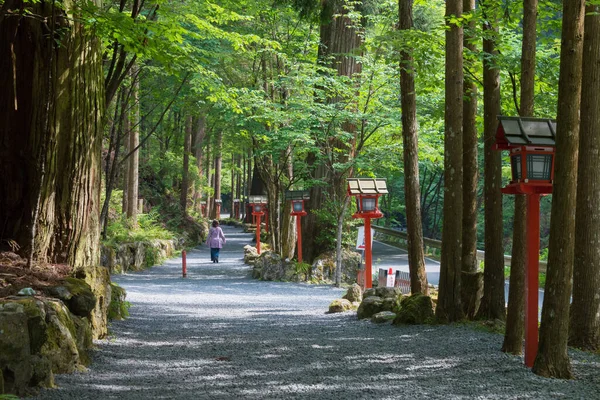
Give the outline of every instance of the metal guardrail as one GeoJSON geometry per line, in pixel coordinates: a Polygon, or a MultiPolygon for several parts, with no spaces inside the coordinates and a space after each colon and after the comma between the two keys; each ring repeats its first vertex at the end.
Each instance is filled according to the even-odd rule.
{"type": "MultiPolygon", "coordinates": [[[[379,234],[400,238],[402,243],[406,248],[408,236],[406,232],[396,230],[375,225],[371,227],[379,234]]],[[[425,251],[435,256],[439,256],[441,252],[441,241],[428,238],[423,238],[423,243],[425,247],[425,251]]],[[[544,273],[546,272],[547,262],[540,260],[539,263],[539,271],[544,273]]],[[[477,250],[477,261],[483,261],[485,257],[485,252],[481,250],[477,250]]],[[[504,255],[504,266],[511,266],[511,255],[504,255]]]]}

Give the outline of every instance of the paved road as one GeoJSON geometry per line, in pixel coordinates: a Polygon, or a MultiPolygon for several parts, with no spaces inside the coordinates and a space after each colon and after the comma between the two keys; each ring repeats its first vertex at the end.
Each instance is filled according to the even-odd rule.
{"type": "Polygon", "coordinates": [[[180,260],[175,259],[145,271],[117,276],[113,279],[125,288],[132,306],[130,318],[111,324],[112,338],[100,342],[87,373],[57,376],[58,389],[44,391],[38,399],[122,399],[129,400],[174,399],[431,399],[595,398],[600,390],[600,357],[579,353],[573,354],[577,382],[538,378],[523,366],[522,358],[501,353],[502,336],[475,330],[463,325],[449,326],[407,326],[377,325],[365,320],[357,321],[355,313],[325,314],[329,303],[342,294],[342,290],[327,286],[251,280],[250,268],[242,263],[242,248],[253,236],[225,226],[228,241],[218,264],[210,263],[208,250],[203,245],[188,254],[188,279],[182,279],[180,260]]]}
{"type": "MultiPolygon", "coordinates": [[[[393,269],[408,272],[408,255],[406,251],[397,247],[380,242],[374,240],[373,245],[373,272],[376,274],[379,268],[393,269]]],[[[426,258],[426,271],[428,282],[434,285],[439,285],[440,269],[440,262],[426,258]]],[[[541,321],[541,312],[543,304],[544,294],[544,290],[540,288],[538,298],[538,316],[541,321]]],[[[508,301],[509,282],[505,281],[505,301],[508,301]]]]}

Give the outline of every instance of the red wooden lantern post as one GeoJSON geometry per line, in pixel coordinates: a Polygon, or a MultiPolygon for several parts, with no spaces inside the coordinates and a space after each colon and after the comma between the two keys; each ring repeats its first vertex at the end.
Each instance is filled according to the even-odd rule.
{"type": "Polygon", "coordinates": [[[206,217],[207,215],[206,205],[206,201],[202,201],[200,202],[201,206],[201,213],[203,217],[206,217]]]}
{"type": "Polygon", "coordinates": [[[256,245],[257,253],[259,254],[261,253],[260,244],[260,236],[261,218],[264,214],[264,210],[266,206],[267,202],[267,197],[262,195],[249,195],[249,202],[252,207],[252,214],[255,219],[256,227],[256,245]]]}
{"type": "Polygon", "coordinates": [[[538,344],[539,259],[540,235],[539,220],[541,196],[552,192],[555,143],[556,122],[548,119],[509,117],[497,117],[500,121],[496,136],[495,150],[506,150],[510,151],[512,178],[509,184],[501,191],[506,194],[527,194],[527,230],[526,234],[527,246],[526,297],[525,324],[525,353],[524,362],[527,367],[532,367],[537,353],[538,344]]]}
{"type": "Polygon", "coordinates": [[[385,179],[362,178],[348,178],[348,195],[357,197],[357,212],[351,217],[364,219],[365,241],[365,288],[372,288],[372,253],[371,246],[372,242],[371,231],[371,219],[384,217],[378,208],[378,198],[382,195],[388,193],[387,187],[385,179]]]}
{"type": "Polygon", "coordinates": [[[301,221],[301,217],[308,215],[304,208],[304,201],[310,199],[309,192],[307,191],[297,190],[299,191],[286,191],[286,200],[292,200],[292,210],[291,215],[296,216],[297,234],[297,244],[298,262],[301,263],[302,261],[302,240],[301,221]]]}

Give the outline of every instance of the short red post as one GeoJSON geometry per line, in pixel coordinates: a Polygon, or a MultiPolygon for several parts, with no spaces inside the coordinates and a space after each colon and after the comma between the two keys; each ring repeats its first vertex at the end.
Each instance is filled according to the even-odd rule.
{"type": "Polygon", "coordinates": [[[297,242],[298,250],[297,248],[298,256],[298,262],[302,264],[302,244],[301,223],[301,216],[297,214],[296,218],[297,230],[297,242]]]}
{"type": "Polygon", "coordinates": [[[539,226],[540,194],[527,194],[527,246],[528,250],[527,261],[526,284],[525,336],[525,365],[528,367],[533,367],[538,348],[538,308],[539,286],[539,261],[540,231],[539,226]]]}
{"type": "Polygon", "coordinates": [[[364,228],[365,230],[365,289],[372,288],[372,254],[371,231],[371,219],[367,217],[364,218],[365,224],[364,228]]]}
{"type": "Polygon", "coordinates": [[[220,220],[221,216],[220,218],[221,210],[221,205],[222,204],[218,203],[216,205],[216,219],[219,220],[220,220]]]}
{"type": "Polygon", "coordinates": [[[187,273],[186,256],[186,252],[184,249],[182,252],[182,274],[183,278],[185,278],[187,277],[187,273]]]}

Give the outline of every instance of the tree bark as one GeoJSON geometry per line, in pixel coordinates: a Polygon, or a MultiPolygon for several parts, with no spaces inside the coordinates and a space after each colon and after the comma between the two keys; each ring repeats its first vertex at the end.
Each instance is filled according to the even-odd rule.
{"type": "MultiPolygon", "coordinates": [[[[420,190],[418,156],[418,134],[416,112],[416,98],[414,76],[414,61],[412,55],[412,49],[401,52],[401,68],[400,81],[404,159],[405,194],[408,241],[408,256],[411,286],[411,293],[421,293],[427,295],[428,291],[427,279],[425,271],[425,265],[423,243],[423,234],[420,204],[420,190]]],[[[404,30],[410,30],[413,26],[413,0],[399,0],[399,29],[404,30]]]]}
{"type": "Polygon", "coordinates": [[[128,169],[127,204],[127,208],[126,212],[128,220],[132,227],[137,227],[138,202],[139,180],[139,146],[140,122],[139,85],[138,74],[135,67],[130,73],[132,81],[132,103],[131,111],[129,115],[129,124],[130,128],[128,137],[129,141],[129,151],[132,152],[127,161],[129,165],[128,169]]]}
{"type": "Polygon", "coordinates": [[[485,219],[484,291],[479,310],[476,317],[480,319],[505,320],[504,276],[504,255],[502,239],[503,235],[501,180],[501,156],[499,152],[492,149],[498,124],[497,117],[500,113],[500,75],[499,70],[494,64],[494,60],[498,53],[496,46],[495,39],[498,32],[498,8],[493,3],[483,8],[487,21],[482,28],[488,32],[488,38],[483,40],[484,62],[484,147],[484,169],[485,181],[484,185],[485,207],[484,215],[485,219]]]}
{"type": "Polygon", "coordinates": [[[578,171],[575,243],[575,257],[573,279],[573,294],[570,312],[569,344],[590,351],[596,351],[600,349],[600,279],[600,171],[598,171],[598,159],[600,151],[600,92],[600,32],[600,6],[588,5],[586,10],[583,58],[581,106],[581,120],[578,171]]]}
{"type": "MultiPolygon", "coordinates": [[[[480,302],[482,287],[482,282],[477,263],[477,191],[478,173],[478,136],[476,119],[477,113],[477,86],[474,79],[465,77],[463,88],[463,206],[462,234],[463,238],[461,284],[463,309],[466,317],[472,320],[477,312],[480,302]]],[[[478,50],[472,40],[472,33],[475,29],[475,23],[472,19],[468,25],[469,36],[465,34],[463,43],[465,48],[474,53],[478,50]]],[[[472,13],[475,8],[475,0],[463,0],[463,13],[472,13]]],[[[471,67],[473,63],[468,63],[467,68],[471,67]]]]}
{"type": "MultiPolygon", "coordinates": [[[[526,195],[515,195],[515,208],[513,226],[513,235],[507,316],[505,335],[502,351],[517,355],[522,353],[524,329],[525,305],[526,247],[526,195]]],[[[523,35],[521,63],[520,116],[534,116],[534,93],[535,81],[537,8],[538,0],[524,0],[523,35]]]]}
{"type": "Polygon", "coordinates": [[[105,269],[99,267],[99,234],[102,118],[104,105],[103,79],[100,41],[71,16],[76,12],[70,3],[56,4],[50,1],[28,2],[17,0],[5,0],[2,10],[14,10],[13,14],[0,18],[0,87],[4,88],[0,101],[0,223],[0,242],[13,239],[20,247],[21,254],[35,263],[47,261],[54,264],[69,264],[73,269],[73,274],[89,283],[98,300],[91,316],[94,338],[106,335],[106,306],[110,300],[105,298],[109,276],[105,269]]]}
{"type": "Polygon", "coordinates": [[[214,152],[215,153],[214,164],[215,168],[214,177],[214,193],[210,216],[211,220],[217,218],[217,209],[216,205],[215,200],[221,200],[221,190],[222,168],[222,154],[223,132],[222,130],[218,130],[216,134],[216,140],[214,152]]]}
{"type": "MultiPolygon", "coordinates": [[[[312,211],[322,209],[326,197],[335,202],[341,202],[345,196],[346,186],[346,179],[349,175],[349,171],[339,172],[333,169],[333,165],[345,163],[353,158],[356,144],[355,140],[340,140],[334,137],[325,139],[321,149],[321,158],[313,155],[308,164],[313,164],[313,179],[323,182],[325,186],[313,186],[310,190],[311,199],[307,203],[308,216],[304,217],[303,232],[303,258],[309,263],[317,256],[319,251],[325,250],[314,241],[316,236],[312,233],[335,228],[320,221],[312,211]]],[[[362,71],[362,66],[358,58],[354,55],[362,45],[362,36],[355,21],[350,18],[350,11],[345,2],[341,0],[323,0],[321,4],[321,15],[320,38],[317,62],[321,65],[325,65],[336,70],[338,75],[351,78],[362,71]]],[[[356,126],[344,120],[341,127],[335,127],[355,135],[356,126]]],[[[362,1],[355,1],[352,6],[354,12],[362,7],[362,1]]],[[[335,95],[327,100],[332,103],[340,101],[335,95]]]]}
{"type": "MultiPolygon", "coordinates": [[[[462,139],[463,133],[462,125],[463,113],[463,28],[456,24],[451,24],[447,19],[446,40],[445,96],[445,133],[444,180],[445,184],[444,199],[444,212],[440,272],[439,298],[435,316],[442,322],[453,322],[464,318],[460,294],[462,258],[462,205],[463,151],[462,139]]],[[[462,0],[446,0],[446,18],[462,16],[462,0]]]]}
{"type": "MultiPolygon", "coordinates": [[[[206,130],[206,121],[204,116],[198,117],[194,128],[193,153],[196,160],[196,165],[198,169],[198,173],[201,179],[204,175],[204,154],[203,147],[206,130]]],[[[194,206],[198,214],[202,215],[201,203],[203,194],[201,184],[194,192],[194,206]]]]}
{"type": "Polygon", "coordinates": [[[184,215],[187,215],[187,206],[188,202],[187,200],[189,188],[189,158],[191,151],[192,132],[193,126],[193,119],[191,115],[188,115],[185,122],[184,142],[183,157],[182,180],[181,184],[180,201],[180,206],[182,211],[184,215]]]}
{"type": "Polygon", "coordinates": [[[577,174],[577,163],[579,140],[579,120],[581,93],[583,39],[585,0],[574,0],[563,3],[563,15],[557,117],[556,146],[557,150],[555,157],[553,198],[552,202],[549,250],[544,301],[539,334],[540,338],[538,352],[532,371],[541,376],[569,379],[573,377],[571,366],[567,351],[569,320],[569,309],[572,285],[571,280],[573,273],[575,223],[572,213],[576,206],[577,174]]]}

